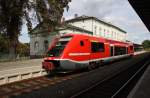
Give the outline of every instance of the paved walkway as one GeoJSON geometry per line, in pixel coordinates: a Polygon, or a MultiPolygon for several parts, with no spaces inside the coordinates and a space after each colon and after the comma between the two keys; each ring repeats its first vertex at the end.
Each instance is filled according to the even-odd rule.
{"type": "Polygon", "coordinates": [[[42,62],[43,59],[30,59],[32,60],[27,60],[12,62],[0,62],[0,71],[12,69],[21,68],[28,67],[37,66],[41,66],[42,62]]]}
{"type": "Polygon", "coordinates": [[[137,84],[134,88],[130,93],[128,97],[129,98],[150,98],[150,64],[149,66],[142,77],[141,78],[138,82],[137,84]]]}

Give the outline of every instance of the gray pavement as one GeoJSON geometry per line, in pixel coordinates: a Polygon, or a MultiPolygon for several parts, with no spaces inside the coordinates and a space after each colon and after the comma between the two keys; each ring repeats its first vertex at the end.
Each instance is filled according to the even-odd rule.
{"type": "Polygon", "coordinates": [[[18,81],[25,79],[31,78],[34,77],[42,76],[48,74],[44,71],[46,70],[43,70],[41,65],[42,65],[41,63],[43,59],[33,59],[31,60],[27,60],[12,62],[1,62],[0,65],[0,85],[1,85],[13,82],[18,81]]]}
{"type": "Polygon", "coordinates": [[[150,98],[150,64],[149,66],[143,75],[134,88],[130,93],[128,97],[129,98],[150,98]]]}
{"type": "Polygon", "coordinates": [[[33,59],[29,60],[18,61],[10,62],[0,62],[0,71],[13,69],[20,68],[28,67],[37,66],[41,67],[41,64],[43,59],[33,59]]]}

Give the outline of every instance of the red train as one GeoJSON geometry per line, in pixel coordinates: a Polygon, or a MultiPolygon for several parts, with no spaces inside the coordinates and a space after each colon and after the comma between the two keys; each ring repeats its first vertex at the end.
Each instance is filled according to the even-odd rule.
{"type": "Polygon", "coordinates": [[[114,60],[118,58],[121,58],[126,56],[130,56],[134,55],[134,48],[132,43],[121,42],[112,40],[109,40],[104,38],[91,36],[83,34],[67,34],[55,39],[55,41],[50,48],[49,48],[45,58],[44,57],[44,61],[42,63],[42,68],[43,68],[47,71],[53,71],[51,70],[62,71],[70,71],[77,70],[83,68],[87,68],[91,69],[95,67],[97,66],[95,65],[100,65],[103,61],[107,61],[114,60]]]}

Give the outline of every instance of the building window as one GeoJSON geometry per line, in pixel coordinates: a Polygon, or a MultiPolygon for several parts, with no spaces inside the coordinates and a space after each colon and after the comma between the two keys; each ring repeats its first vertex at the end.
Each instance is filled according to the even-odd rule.
{"type": "Polygon", "coordinates": [[[94,31],[96,36],[97,33],[96,30],[97,32],[97,26],[95,26],[95,31],[94,31]]]}
{"type": "Polygon", "coordinates": [[[114,40],[114,32],[112,30],[111,35],[111,36],[114,40]]]}
{"type": "Polygon", "coordinates": [[[46,39],[44,42],[44,51],[46,52],[48,49],[48,41],[46,39]]]}
{"type": "Polygon", "coordinates": [[[39,42],[37,40],[34,44],[34,50],[37,51],[38,51],[39,47],[39,42]]]}
{"type": "Polygon", "coordinates": [[[82,27],[84,30],[86,26],[82,26],[82,27]]]}
{"type": "Polygon", "coordinates": [[[104,37],[108,36],[106,34],[106,30],[104,28],[104,37]]]}
{"type": "Polygon", "coordinates": [[[101,37],[102,36],[101,27],[99,27],[99,31],[101,37]]]}
{"type": "Polygon", "coordinates": [[[106,32],[105,28],[104,30],[104,34],[106,32]]]}
{"type": "Polygon", "coordinates": [[[115,31],[114,34],[114,38],[117,39],[117,36],[115,31]]]}
{"type": "Polygon", "coordinates": [[[107,38],[110,38],[110,33],[108,29],[107,32],[107,38]]]}
{"type": "Polygon", "coordinates": [[[102,27],[99,27],[99,31],[100,33],[102,29],[100,28],[102,27]]]}

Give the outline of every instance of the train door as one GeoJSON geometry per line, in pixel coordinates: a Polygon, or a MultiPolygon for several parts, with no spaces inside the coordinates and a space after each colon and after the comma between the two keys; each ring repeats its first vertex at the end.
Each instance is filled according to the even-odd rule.
{"type": "Polygon", "coordinates": [[[128,47],[126,47],[126,54],[128,54],[128,47]]]}
{"type": "Polygon", "coordinates": [[[114,56],[114,46],[110,46],[110,56],[114,56]]]}
{"type": "Polygon", "coordinates": [[[101,58],[104,58],[105,56],[105,44],[102,42],[95,41],[91,41],[90,43],[91,45],[90,46],[91,50],[90,48],[91,52],[90,50],[91,56],[90,54],[91,61],[89,63],[88,69],[92,69],[97,67],[100,66],[101,62],[101,58]]]}

